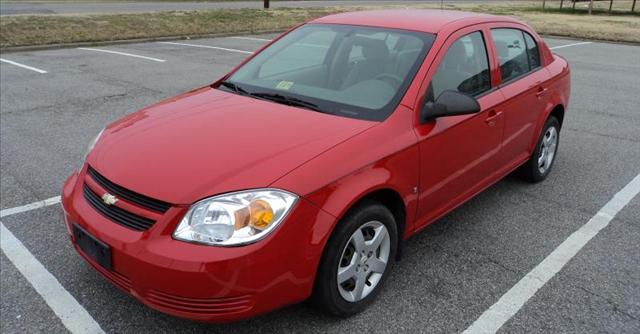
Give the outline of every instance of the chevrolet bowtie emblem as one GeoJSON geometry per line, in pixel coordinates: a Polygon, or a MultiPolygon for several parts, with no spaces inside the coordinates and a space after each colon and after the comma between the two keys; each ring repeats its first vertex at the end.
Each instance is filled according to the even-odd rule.
{"type": "Polygon", "coordinates": [[[118,198],[113,195],[109,194],[110,193],[106,193],[101,197],[103,202],[107,205],[114,205],[118,200],[118,198]]]}

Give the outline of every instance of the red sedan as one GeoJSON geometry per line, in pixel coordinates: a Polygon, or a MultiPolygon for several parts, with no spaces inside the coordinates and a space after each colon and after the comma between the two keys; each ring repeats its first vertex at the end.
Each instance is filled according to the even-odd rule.
{"type": "Polygon", "coordinates": [[[513,171],[532,183],[546,179],[553,165],[570,92],[569,66],[565,60],[551,53],[541,38],[528,26],[511,18],[450,11],[397,11],[354,12],[328,16],[296,27],[261,49],[217,82],[145,108],[106,127],[91,144],[84,165],[65,182],[62,195],[65,220],[73,245],[85,260],[117,286],[152,308],[177,316],[204,321],[230,321],[249,317],[310,298],[325,311],[342,317],[360,312],[377,297],[405,240],[513,171]]]}

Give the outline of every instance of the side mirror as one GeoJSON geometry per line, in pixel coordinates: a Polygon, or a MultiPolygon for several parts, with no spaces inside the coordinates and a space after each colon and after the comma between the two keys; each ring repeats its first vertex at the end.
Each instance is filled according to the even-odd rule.
{"type": "Polygon", "coordinates": [[[457,91],[449,90],[444,90],[436,99],[434,103],[430,101],[425,103],[421,111],[420,120],[422,124],[423,124],[430,120],[440,117],[442,117],[478,113],[480,110],[480,105],[476,99],[466,94],[457,91]]]}

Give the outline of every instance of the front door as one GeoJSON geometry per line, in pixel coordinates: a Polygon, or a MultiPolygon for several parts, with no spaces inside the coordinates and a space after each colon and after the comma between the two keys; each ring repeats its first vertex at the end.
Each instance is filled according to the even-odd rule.
{"type": "Polygon", "coordinates": [[[441,117],[418,126],[416,131],[419,137],[420,157],[420,187],[418,216],[416,228],[420,228],[454,207],[467,197],[480,190],[491,178],[498,166],[495,160],[501,147],[504,123],[503,103],[504,98],[501,92],[493,87],[489,63],[491,58],[487,52],[484,35],[487,31],[468,29],[451,36],[444,45],[434,64],[439,64],[431,78],[426,94],[425,101],[433,101],[444,90],[456,90],[476,97],[481,107],[480,113],[468,115],[441,117]]]}

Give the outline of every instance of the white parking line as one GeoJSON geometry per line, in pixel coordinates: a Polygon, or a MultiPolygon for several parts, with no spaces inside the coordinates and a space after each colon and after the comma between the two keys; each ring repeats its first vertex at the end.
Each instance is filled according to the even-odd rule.
{"type": "Polygon", "coordinates": [[[247,40],[258,41],[265,41],[269,42],[272,40],[270,39],[258,38],[252,37],[236,36],[232,36],[228,38],[237,39],[247,40]]]}
{"type": "Polygon", "coordinates": [[[8,63],[9,64],[19,67],[29,70],[34,71],[38,73],[45,74],[48,72],[46,71],[41,69],[26,65],[13,61],[2,58],[0,58],[0,62],[8,63]]]}
{"type": "Polygon", "coordinates": [[[249,51],[234,49],[219,47],[205,45],[197,44],[182,43],[172,42],[157,42],[163,44],[176,45],[193,47],[202,48],[214,49],[232,52],[235,52],[247,54],[253,54],[253,52],[249,51]]]}
{"type": "Polygon", "coordinates": [[[59,318],[66,328],[72,333],[104,333],[100,326],[82,306],[77,301],[60,283],[29,251],[0,221],[0,247],[3,252],[18,270],[22,274],[59,318]]]}
{"type": "Polygon", "coordinates": [[[610,223],[617,213],[629,203],[640,191],[640,173],[621,190],[606,204],[584,225],[571,235],[539,264],[525,276],[472,324],[463,333],[469,334],[484,333],[495,333],[511,318],[519,311],[526,302],[556,274],[595,236],[610,223]]]}
{"type": "Polygon", "coordinates": [[[32,203],[17,207],[0,210],[0,218],[7,216],[32,210],[60,203],[62,197],[58,196],[50,198],[40,201],[32,203]]]}
{"type": "Polygon", "coordinates": [[[548,48],[551,50],[553,50],[568,47],[582,45],[590,44],[593,42],[578,42],[580,43],[575,43],[563,45],[552,47],[548,48]]]}
{"type": "Polygon", "coordinates": [[[120,55],[125,56],[133,57],[147,60],[159,62],[166,62],[166,60],[150,57],[133,54],[115,51],[103,49],[87,48],[79,47],[81,48],[77,48],[81,50],[92,51],[101,52],[120,55]]]}

